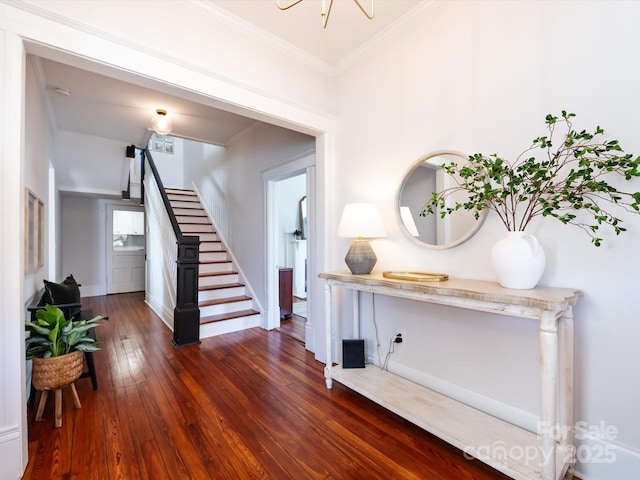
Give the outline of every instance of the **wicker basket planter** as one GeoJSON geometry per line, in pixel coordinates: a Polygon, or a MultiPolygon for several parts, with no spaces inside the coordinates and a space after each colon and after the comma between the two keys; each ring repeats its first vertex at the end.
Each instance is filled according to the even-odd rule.
{"type": "Polygon", "coordinates": [[[43,391],[48,390],[56,390],[72,383],[79,378],[83,370],[84,353],[81,351],[75,351],[68,354],[56,357],[46,358],[33,358],[32,382],[35,389],[43,391]]]}

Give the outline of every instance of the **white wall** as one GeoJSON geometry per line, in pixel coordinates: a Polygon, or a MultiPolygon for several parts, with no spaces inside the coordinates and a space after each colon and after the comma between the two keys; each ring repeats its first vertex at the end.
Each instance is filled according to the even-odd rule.
{"type": "Polygon", "coordinates": [[[225,149],[206,145],[204,151],[204,168],[196,183],[202,201],[210,213],[217,228],[227,242],[245,276],[245,280],[250,284],[260,304],[266,305],[265,264],[265,220],[263,171],[292,159],[297,159],[301,154],[314,148],[315,138],[271,125],[260,125],[247,131],[225,149]]]}
{"type": "Polygon", "coordinates": [[[100,196],[110,196],[120,199],[122,191],[121,181],[123,168],[123,164],[129,165],[129,159],[125,159],[126,143],[119,141],[62,130],[58,130],[55,135],[55,163],[59,187],[62,191],[89,193],[100,196]],[[80,163],[86,168],[80,169],[75,167],[80,163]]]}
{"type": "Polygon", "coordinates": [[[44,285],[42,281],[44,278],[55,281],[61,279],[49,277],[49,263],[50,259],[49,246],[50,237],[49,230],[52,224],[49,209],[49,160],[52,156],[52,132],[48,122],[46,111],[39,89],[31,61],[26,61],[26,102],[25,106],[28,126],[25,130],[26,139],[25,144],[25,186],[41,199],[45,206],[45,257],[44,266],[36,271],[26,274],[24,280],[24,297],[27,304],[44,285]]]}
{"type": "MultiPolygon", "coordinates": [[[[420,248],[401,233],[394,210],[394,197],[409,164],[430,151],[442,149],[501,154],[512,157],[528,147],[532,139],[545,133],[544,116],[565,109],[577,113],[576,127],[590,129],[599,124],[628,151],[640,153],[637,82],[640,73],[639,32],[640,2],[520,2],[460,1],[443,3],[430,16],[414,23],[338,78],[337,89],[340,114],[335,170],[336,208],[353,201],[373,201],[380,206],[390,238],[373,242],[379,260],[376,269],[443,271],[457,277],[495,280],[489,264],[489,249],[505,232],[496,218],[490,217],[476,236],[462,246],[444,252],[420,248]]],[[[640,217],[624,215],[629,231],[616,239],[607,234],[603,247],[595,248],[580,230],[545,219],[531,225],[530,232],[538,236],[547,253],[547,266],[541,285],[581,288],[586,293],[575,309],[576,327],[575,420],[598,426],[603,421],[618,428],[617,436],[602,439],[608,448],[615,448],[618,462],[579,464],[581,478],[619,479],[640,478],[640,372],[640,350],[636,345],[640,330],[633,292],[637,283],[634,266],[640,264],[640,217]]],[[[394,367],[499,400],[519,409],[510,413],[526,422],[538,409],[537,325],[530,321],[473,314],[459,310],[379,297],[375,299],[384,357],[386,338],[402,330],[406,340],[391,360],[394,367]]],[[[347,249],[347,240],[338,240],[340,246],[333,260],[334,267],[344,268],[339,255],[347,249]]],[[[370,314],[371,298],[366,296],[363,309],[370,314]]],[[[346,319],[350,309],[348,298],[342,308],[346,319]]],[[[635,179],[629,187],[640,191],[640,181],[635,179]]],[[[372,328],[365,330],[371,348],[372,328]]]]}
{"type": "Polygon", "coordinates": [[[184,159],[183,166],[183,188],[188,189],[192,188],[194,180],[196,180],[203,165],[204,146],[202,143],[188,140],[183,140],[183,155],[184,159]]]}
{"type": "Polygon", "coordinates": [[[70,274],[82,285],[80,293],[84,296],[92,296],[106,293],[105,253],[106,231],[106,212],[104,202],[97,198],[78,196],[62,195],[61,219],[62,239],[62,270],[65,277],[70,274]]]}
{"type": "Polygon", "coordinates": [[[165,188],[170,188],[185,189],[184,173],[185,163],[183,140],[179,138],[174,138],[174,154],[168,154],[163,152],[153,151],[150,152],[159,174],[165,188]]]}

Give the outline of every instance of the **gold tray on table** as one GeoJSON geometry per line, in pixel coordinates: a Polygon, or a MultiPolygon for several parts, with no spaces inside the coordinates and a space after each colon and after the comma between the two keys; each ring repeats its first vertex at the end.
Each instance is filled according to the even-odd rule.
{"type": "Polygon", "coordinates": [[[421,282],[439,282],[448,280],[449,276],[446,274],[441,273],[425,272],[394,271],[386,271],[382,273],[383,277],[387,278],[410,281],[421,282]]]}

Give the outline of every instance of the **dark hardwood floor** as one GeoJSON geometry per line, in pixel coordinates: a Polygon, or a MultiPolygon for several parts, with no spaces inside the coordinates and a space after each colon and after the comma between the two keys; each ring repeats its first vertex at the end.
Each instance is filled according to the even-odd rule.
{"type": "Polygon", "coordinates": [[[298,341],[304,344],[305,340],[305,330],[306,318],[300,316],[293,313],[289,318],[281,319],[280,325],[279,332],[289,336],[298,341]]]}
{"type": "Polygon", "coordinates": [[[257,328],[203,340],[201,344],[177,349],[171,345],[171,333],[143,302],[143,293],[84,298],[84,307],[111,317],[97,331],[104,348],[95,354],[99,389],[93,392],[89,378],[76,383],[83,408],[74,411],[70,392],[64,391],[63,427],[55,430],[52,400],[47,405],[44,422],[34,422],[35,409],[29,409],[29,462],[24,479],[262,479],[441,479],[494,480],[507,478],[482,463],[465,459],[461,452],[337,383],[332,390],[326,390],[321,365],[300,343],[283,334],[257,328]]]}

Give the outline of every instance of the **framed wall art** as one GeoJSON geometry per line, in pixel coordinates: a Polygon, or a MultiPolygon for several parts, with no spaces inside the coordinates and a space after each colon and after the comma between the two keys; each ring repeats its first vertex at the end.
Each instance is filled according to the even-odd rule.
{"type": "Polygon", "coordinates": [[[45,233],[44,222],[44,203],[30,190],[26,188],[25,211],[25,273],[31,273],[38,270],[44,266],[44,237],[45,233]]]}

